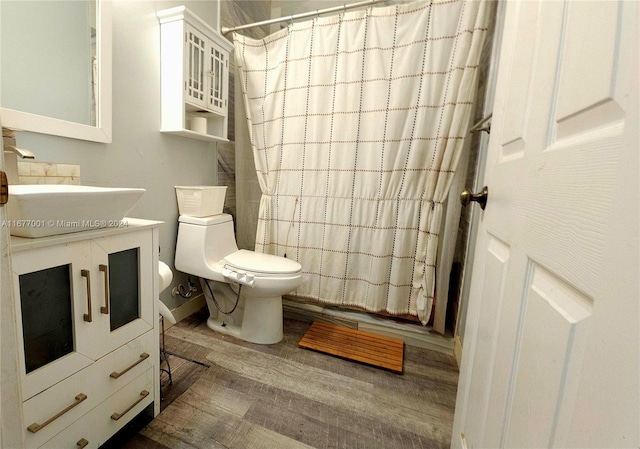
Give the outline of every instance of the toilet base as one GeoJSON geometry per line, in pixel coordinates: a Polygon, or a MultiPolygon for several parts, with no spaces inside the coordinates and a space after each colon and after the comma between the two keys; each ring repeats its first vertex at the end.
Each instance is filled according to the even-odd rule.
{"type": "Polygon", "coordinates": [[[212,330],[250,342],[260,344],[274,344],[280,342],[283,337],[283,320],[282,297],[253,297],[249,296],[244,298],[245,302],[242,320],[241,324],[232,324],[231,320],[225,321],[225,315],[221,313],[212,314],[207,321],[207,326],[212,330]]]}

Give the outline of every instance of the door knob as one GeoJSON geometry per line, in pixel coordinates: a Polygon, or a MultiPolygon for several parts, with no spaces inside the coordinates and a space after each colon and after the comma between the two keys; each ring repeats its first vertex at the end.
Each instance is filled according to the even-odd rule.
{"type": "Polygon", "coordinates": [[[465,189],[460,195],[460,201],[463,206],[467,206],[471,202],[475,201],[479,204],[482,210],[485,209],[488,196],[488,189],[486,185],[479,193],[473,194],[469,189],[465,189]]]}

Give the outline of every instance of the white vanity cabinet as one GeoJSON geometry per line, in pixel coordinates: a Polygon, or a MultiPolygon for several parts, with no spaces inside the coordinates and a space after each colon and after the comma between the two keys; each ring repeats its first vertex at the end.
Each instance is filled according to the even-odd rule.
{"type": "Polygon", "coordinates": [[[153,403],[153,416],[159,412],[159,365],[157,311],[158,223],[143,220],[125,219],[128,225],[120,228],[108,228],[34,239],[12,237],[11,246],[19,363],[22,400],[23,436],[27,448],[50,447],[98,447],[146,407],[153,403]]]}
{"type": "Polygon", "coordinates": [[[157,12],[161,29],[161,90],[162,118],[161,131],[202,140],[219,141],[227,141],[228,91],[229,55],[233,47],[220,33],[196,16],[184,6],[181,6],[157,12]]]}

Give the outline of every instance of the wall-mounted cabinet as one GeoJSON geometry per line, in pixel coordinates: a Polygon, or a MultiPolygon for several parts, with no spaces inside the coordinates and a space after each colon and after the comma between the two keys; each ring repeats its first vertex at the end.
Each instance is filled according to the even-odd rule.
{"type": "Polygon", "coordinates": [[[233,47],[221,34],[196,16],[185,7],[181,6],[157,12],[161,28],[161,121],[161,131],[201,140],[218,141],[227,141],[229,55],[233,47]]]}
{"type": "Polygon", "coordinates": [[[12,431],[21,431],[26,447],[76,447],[97,448],[141,411],[152,404],[154,417],[159,411],[159,362],[157,316],[157,269],[158,237],[157,222],[128,219],[130,223],[126,228],[108,228],[37,239],[11,238],[12,262],[19,359],[19,374],[24,428],[12,431]]]}

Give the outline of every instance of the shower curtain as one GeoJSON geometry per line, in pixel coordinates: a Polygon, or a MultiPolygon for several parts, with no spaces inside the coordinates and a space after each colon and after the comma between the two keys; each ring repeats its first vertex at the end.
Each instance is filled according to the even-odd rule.
{"type": "Polygon", "coordinates": [[[487,26],[485,0],[443,0],[415,2],[356,11],[289,24],[285,29],[259,40],[234,34],[235,52],[258,178],[262,192],[255,250],[296,259],[303,267],[303,282],[291,296],[337,305],[355,306],[368,311],[417,316],[424,325],[428,323],[434,298],[436,255],[444,200],[454,175],[468,129],[480,52],[487,26]]]}

